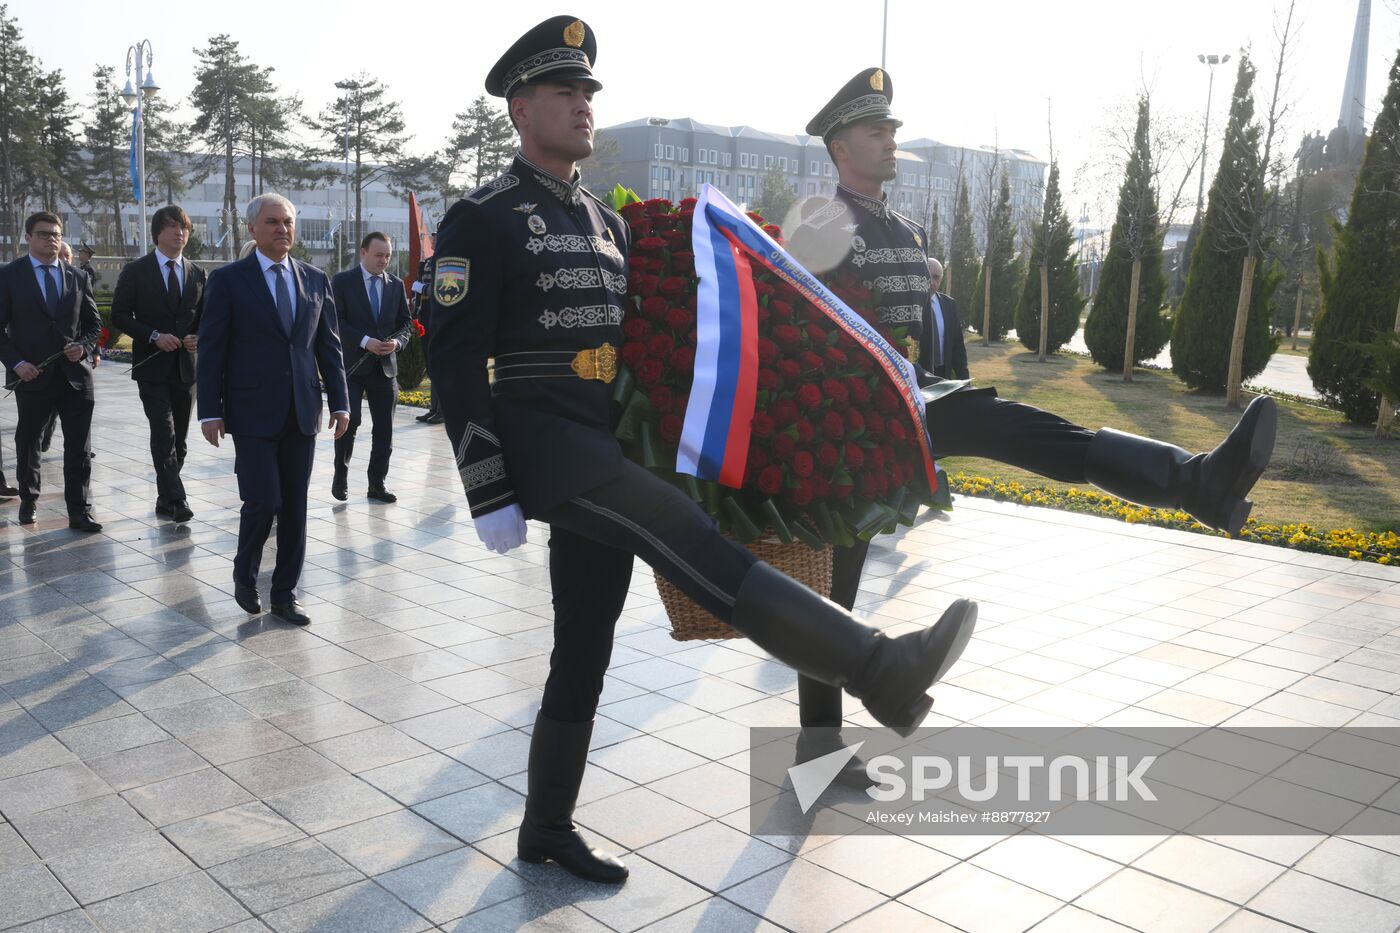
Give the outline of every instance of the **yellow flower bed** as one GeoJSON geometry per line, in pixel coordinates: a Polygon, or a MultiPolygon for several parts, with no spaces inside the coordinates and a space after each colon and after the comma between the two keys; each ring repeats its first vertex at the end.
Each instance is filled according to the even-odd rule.
{"type": "MultiPolygon", "coordinates": [[[[1120,500],[1092,489],[1071,488],[1063,491],[1025,485],[1018,482],[972,475],[959,471],[948,478],[950,490],[959,494],[1115,518],[1133,524],[1143,524],[1221,536],[1225,535],[1200,524],[1185,512],[1144,507],[1120,500]]],[[[1306,551],[1375,562],[1383,565],[1400,564],[1400,536],[1393,531],[1364,533],[1351,529],[1322,530],[1305,523],[1271,524],[1249,519],[1239,538],[1306,551]]]]}
{"type": "Polygon", "coordinates": [[[399,404],[415,407],[428,408],[430,405],[430,397],[428,393],[417,391],[400,391],[398,399],[399,404]]]}

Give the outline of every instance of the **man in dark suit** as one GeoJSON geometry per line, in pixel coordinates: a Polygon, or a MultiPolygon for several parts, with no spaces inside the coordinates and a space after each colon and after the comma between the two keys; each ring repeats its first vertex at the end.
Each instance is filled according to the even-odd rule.
{"type": "MultiPolygon", "coordinates": [[[[431,355],[429,348],[433,332],[431,318],[432,301],[430,292],[434,274],[433,261],[431,257],[422,260],[419,265],[418,280],[412,286],[416,301],[417,319],[425,331],[422,339],[427,367],[427,374],[430,381],[432,377],[431,355]]],[[[444,418],[441,412],[437,394],[429,392],[429,407],[426,412],[416,417],[416,421],[429,424],[444,424],[444,418]]],[[[436,235],[432,236],[432,243],[436,243],[436,235]]]]}
{"type": "Polygon", "coordinates": [[[204,298],[205,272],[181,256],[193,226],[184,209],[171,204],[156,211],[150,224],[156,247],[153,252],[124,266],[117,280],[112,303],[112,322],[132,338],[133,363],[131,371],[150,425],[150,446],[157,487],[155,514],[183,523],[193,518],[180,475],[187,451],[186,437],[193,400],[198,326],[204,298]]]}
{"type": "Polygon", "coordinates": [[[935,258],[929,257],[927,261],[931,296],[928,307],[925,308],[919,364],[939,378],[955,380],[970,380],[963,330],[955,299],[939,290],[943,275],[942,264],[935,258]]]}
{"type": "Polygon", "coordinates": [[[30,215],[24,223],[29,254],[0,270],[0,357],[7,367],[6,384],[15,386],[18,415],[16,438],[20,500],[19,523],[34,523],[40,489],[39,444],[44,425],[56,410],[63,426],[65,499],[71,528],[92,533],[102,529],[91,515],[89,437],[94,401],[91,359],[101,332],[101,322],[88,276],[58,257],[63,229],[59,217],[47,211],[30,215]]]}
{"type": "Polygon", "coordinates": [[[368,498],[387,503],[396,502],[396,496],[384,488],[392,449],[393,416],[397,401],[397,353],[408,345],[411,320],[402,280],[386,272],[393,255],[392,243],[386,234],[376,232],[368,233],[360,245],[360,265],[332,278],[332,290],[344,349],[350,401],[349,429],[335,442],[335,469],[331,495],[344,502],[348,494],[348,467],[362,412],[362,398],[368,395],[372,426],[372,448],[368,466],[368,498]]]}
{"type": "Polygon", "coordinates": [[[288,255],[295,239],[295,207],[282,195],[264,194],[250,200],[247,210],[248,231],[256,247],[247,257],[213,272],[208,279],[199,331],[198,413],[204,438],[215,447],[226,433],[233,437],[240,497],[243,501],[234,571],[235,599],[246,612],[262,611],[256,583],[262,552],[275,518],[277,523],[277,555],[271,590],[271,613],[287,622],[305,626],[311,620],[295,597],[305,552],[307,496],[321,408],[320,381],[326,385],[335,437],[341,437],[349,423],[345,372],[335,310],[326,274],[288,255]]]}

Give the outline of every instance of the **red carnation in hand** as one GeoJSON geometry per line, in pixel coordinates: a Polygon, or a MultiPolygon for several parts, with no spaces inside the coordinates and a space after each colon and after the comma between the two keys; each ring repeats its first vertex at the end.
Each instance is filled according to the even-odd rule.
{"type": "Polygon", "coordinates": [[[805,418],[801,418],[793,425],[797,433],[799,442],[803,444],[809,444],[816,438],[816,432],[815,428],[810,421],[805,418]]]}
{"type": "Polygon", "coordinates": [[[760,412],[756,412],[751,421],[751,432],[753,436],[761,438],[767,438],[773,436],[775,429],[775,424],[772,418],[767,414],[760,412]]]}
{"type": "Polygon", "coordinates": [[[776,371],[766,368],[760,368],[757,375],[757,386],[760,391],[774,391],[780,386],[780,380],[776,371]]]}
{"type": "Polygon", "coordinates": [[[823,443],[818,450],[817,455],[817,459],[820,466],[825,470],[832,470],[840,461],[840,454],[836,447],[829,443],[823,443]]]}
{"type": "Polygon", "coordinates": [[[817,386],[809,383],[799,387],[796,394],[796,399],[799,405],[809,411],[814,410],[820,406],[822,401],[822,397],[820,391],[817,386]]]}
{"type": "Polygon", "coordinates": [[[675,341],[670,335],[664,334],[657,334],[648,338],[647,345],[648,353],[654,357],[662,358],[669,354],[675,346],[675,341]]]}
{"type": "Polygon", "coordinates": [[[790,462],[796,451],[796,441],[790,434],[780,433],[775,436],[772,442],[771,447],[774,457],[785,462],[790,462]]]}
{"type": "Polygon", "coordinates": [[[695,354],[693,349],[686,347],[681,347],[673,350],[669,357],[670,364],[679,374],[688,374],[693,371],[695,354]]]}
{"type": "Polygon", "coordinates": [[[771,340],[767,338],[760,337],[758,341],[758,356],[761,363],[765,365],[773,363],[778,357],[780,352],[777,344],[771,340]]]}
{"type": "Polygon", "coordinates": [[[862,469],[865,464],[865,460],[864,451],[857,445],[853,443],[847,443],[843,450],[846,467],[853,471],[862,469]]]}
{"type": "Polygon", "coordinates": [[[672,445],[677,444],[681,436],[683,428],[683,420],[678,414],[667,414],[660,419],[658,428],[661,439],[666,443],[672,445]]]}
{"type": "Polygon", "coordinates": [[[658,384],[664,375],[664,366],[659,360],[648,358],[636,369],[636,376],[639,383],[647,388],[658,384]]]}
{"type": "Polygon", "coordinates": [[[648,399],[653,409],[659,414],[667,414],[673,409],[674,399],[671,388],[664,386],[659,386],[648,392],[648,399]]]}
{"type": "Polygon", "coordinates": [[[777,366],[779,373],[787,383],[792,383],[800,379],[802,370],[800,364],[795,360],[789,358],[785,358],[778,361],[777,366]]]}
{"type": "Polygon", "coordinates": [[[620,354],[627,366],[635,372],[646,359],[646,349],[644,344],[640,343],[628,343],[623,346],[620,354]]]}
{"type": "Polygon", "coordinates": [[[637,317],[629,317],[624,321],[623,328],[624,335],[630,340],[634,340],[638,341],[645,340],[651,333],[651,327],[645,319],[637,317]]]}
{"type": "Polygon", "coordinates": [[[686,289],[688,283],[685,279],[678,276],[670,276],[660,281],[658,288],[660,293],[668,296],[679,294],[686,289]]]}
{"type": "Polygon", "coordinates": [[[822,416],[822,432],[828,439],[839,440],[844,437],[846,431],[844,422],[840,414],[834,411],[828,410],[822,416]]]}
{"type": "Polygon", "coordinates": [[[782,489],[783,474],[780,467],[771,465],[762,469],[757,478],[757,485],[760,492],[767,497],[775,495],[782,489]]]}
{"type": "Polygon", "coordinates": [[[414,319],[413,323],[417,334],[421,338],[426,336],[426,328],[420,320],[414,319]]]}
{"type": "Polygon", "coordinates": [[[796,402],[788,398],[784,398],[776,401],[770,408],[770,412],[779,426],[785,427],[796,421],[799,416],[799,412],[796,402]]]}

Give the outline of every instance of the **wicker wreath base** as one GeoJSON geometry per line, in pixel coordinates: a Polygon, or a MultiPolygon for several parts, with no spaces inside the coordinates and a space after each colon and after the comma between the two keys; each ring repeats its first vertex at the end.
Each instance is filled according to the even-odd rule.
{"type": "MultiPolygon", "coordinates": [[[[830,596],[833,552],[830,545],[816,551],[799,542],[784,544],[772,538],[764,538],[744,545],[756,557],[797,580],[823,596],[830,596]]],[[[697,604],[659,574],[654,574],[658,591],[671,623],[673,639],[680,641],[742,638],[744,636],[697,604]]]]}

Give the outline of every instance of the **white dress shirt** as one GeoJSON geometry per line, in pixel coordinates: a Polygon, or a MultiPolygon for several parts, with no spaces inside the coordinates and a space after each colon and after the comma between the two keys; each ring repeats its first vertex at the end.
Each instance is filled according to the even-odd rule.
{"type": "MultiPolygon", "coordinates": [[[[163,283],[168,283],[170,267],[167,263],[173,262],[179,290],[183,293],[184,286],[183,263],[181,254],[173,257],[165,255],[158,247],[154,253],[158,263],[160,275],[163,283]]],[[[149,339],[151,343],[155,343],[162,333],[153,329],[149,339]]]]}
{"type": "Polygon", "coordinates": [[[943,361],[945,342],[945,324],[940,302],[936,291],[931,298],[933,312],[932,316],[935,322],[937,331],[937,341],[933,360],[936,366],[943,365],[943,361]]]}
{"type": "MultiPolygon", "coordinates": [[[[379,293],[382,315],[386,301],[388,281],[385,274],[376,275],[371,273],[361,264],[362,277],[368,300],[372,301],[372,281],[376,279],[380,280],[379,293]]],[[[370,335],[363,336],[360,345],[362,349],[367,348],[370,335]]],[[[406,346],[404,341],[396,339],[395,344],[401,352],[406,346]]]]}
{"type": "Polygon", "coordinates": [[[31,254],[29,258],[40,287],[41,296],[46,300],[48,299],[47,291],[48,287],[47,274],[43,271],[46,266],[53,269],[54,278],[58,285],[60,298],[62,297],[63,277],[63,271],[60,261],[56,258],[51,264],[45,264],[31,254]]]}

